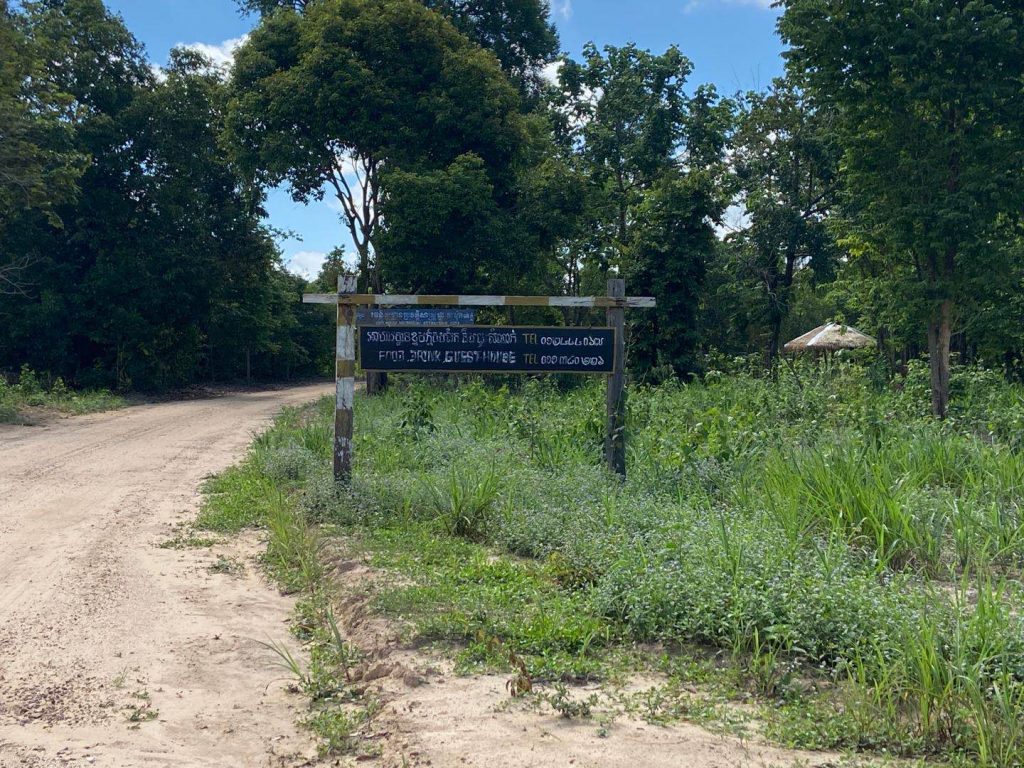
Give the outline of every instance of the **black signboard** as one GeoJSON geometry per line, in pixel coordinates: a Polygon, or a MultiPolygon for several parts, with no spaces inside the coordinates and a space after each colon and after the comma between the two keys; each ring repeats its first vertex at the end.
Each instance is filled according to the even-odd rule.
{"type": "Polygon", "coordinates": [[[361,307],[357,309],[356,322],[360,325],[408,326],[429,325],[473,325],[476,321],[476,310],[472,308],[425,308],[417,307],[397,308],[361,307]]]}
{"type": "Polygon", "coordinates": [[[359,334],[360,361],[364,370],[376,371],[495,372],[547,372],[612,373],[614,360],[614,329],[603,328],[493,326],[399,327],[361,326],[359,334]]]}

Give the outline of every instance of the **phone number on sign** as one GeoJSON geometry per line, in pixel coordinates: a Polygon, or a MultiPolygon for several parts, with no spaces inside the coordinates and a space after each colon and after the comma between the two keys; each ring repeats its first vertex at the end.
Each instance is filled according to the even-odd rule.
{"type": "Polygon", "coordinates": [[[543,366],[571,366],[598,367],[604,365],[605,359],[603,356],[583,356],[551,355],[542,355],[539,363],[543,366]]]}

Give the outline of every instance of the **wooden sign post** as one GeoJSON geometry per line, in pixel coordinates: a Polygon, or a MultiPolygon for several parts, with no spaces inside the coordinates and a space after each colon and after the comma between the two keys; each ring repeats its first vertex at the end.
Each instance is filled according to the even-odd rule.
{"type": "Polygon", "coordinates": [[[356,351],[355,338],[355,306],[349,300],[356,290],[356,276],[338,276],[337,312],[335,436],[334,441],[334,480],[347,483],[351,477],[351,465],[353,441],[356,351]]]}
{"type": "Polygon", "coordinates": [[[355,277],[341,276],[336,294],[305,294],[304,303],[337,304],[336,403],[334,454],[334,474],[336,481],[348,483],[352,472],[354,383],[356,361],[357,307],[388,306],[538,306],[606,309],[607,328],[542,327],[411,324],[404,320],[392,324],[360,325],[360,355],[365,371],[511,372],[574,372],[607,375],[605,457],[607,468],[625,478],[625,308],[654,308],[654,297],[626,297],[624,279],[609,279],[606,297],[430,295],[391,295],[357,294],[355,277]]]}
{"type": "MultiPolygon", "coordinates": [[[[626,473],[625,454],[625,408],[626,404],[624,363],[625,351],[625,334],[624,309],[620,306],[611,306],[606,312],[608,326],[612,328],[615,334],[614,365],[612,372],[608,375],[606,391],[606,430],[604,455],[606,464],[609,469],[624,478],[626,473]]],[[[609,297],[615,299],[625,299],[625,281],[621,279],[610,279],[607,284],[609,297]]]]}

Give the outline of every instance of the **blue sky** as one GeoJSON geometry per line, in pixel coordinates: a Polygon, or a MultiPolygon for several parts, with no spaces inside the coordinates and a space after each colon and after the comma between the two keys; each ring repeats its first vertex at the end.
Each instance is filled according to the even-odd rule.
{"type": "MultiPolygon", "coordinates": [[[[620,46],[629,42],[659,52],[675,42],[694,63],[693,85],[711,81],[725,94],[763,87],[782,72],[782,45],[774,31],[778,10],[770,8],[771,0],[551,0],[552,17],[559,31],[562,47],[570,56],[578,56],[586,41],[620,46]]],[[[144,45],[153,64],[163,65],[171,48],[180,44],[201,45],[209,54],[226,61],[233,44],[251,30],[256,18],[240,16],[234,0],[105,0],[109,8],[121,14],[130,30],[144,45]]],[[[268,200],[269,224],[278,229],[292,232],[296,235],[279,241],[286,265],[300,274],[315,275],[324,254],[340,243],[351,253],[350,240],[339,217],[339,207],[328,199],[304,205],[293,202],[285,190],[272,190],[268,200]]]]}

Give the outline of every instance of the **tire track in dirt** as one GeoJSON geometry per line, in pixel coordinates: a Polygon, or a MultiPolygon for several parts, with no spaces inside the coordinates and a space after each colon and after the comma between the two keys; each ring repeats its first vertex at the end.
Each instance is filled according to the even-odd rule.
{"type": "Polygon", "coordinates": [[[173,525],[194,517],[201,479],[236,462],[255,432],[284,405],[303,403],[330,391],[330,384],[230,395],[208,400],[147,405],[107,414],[64,420],[45,427],[0,427],[0,766],[295,766],[312,764],[314,752],[308,738],[295,727],[297,700],[284,691],[270,656],[258,640],[286,640],[291,602],[265,583],[251,561],[259,548],[256,535],[245,535],[209,550],[160,549],[157,545],[172,536],[173,525]],[[239,575],[212,574],[208,568],[221,555],[243,564],[239,575]]]}

